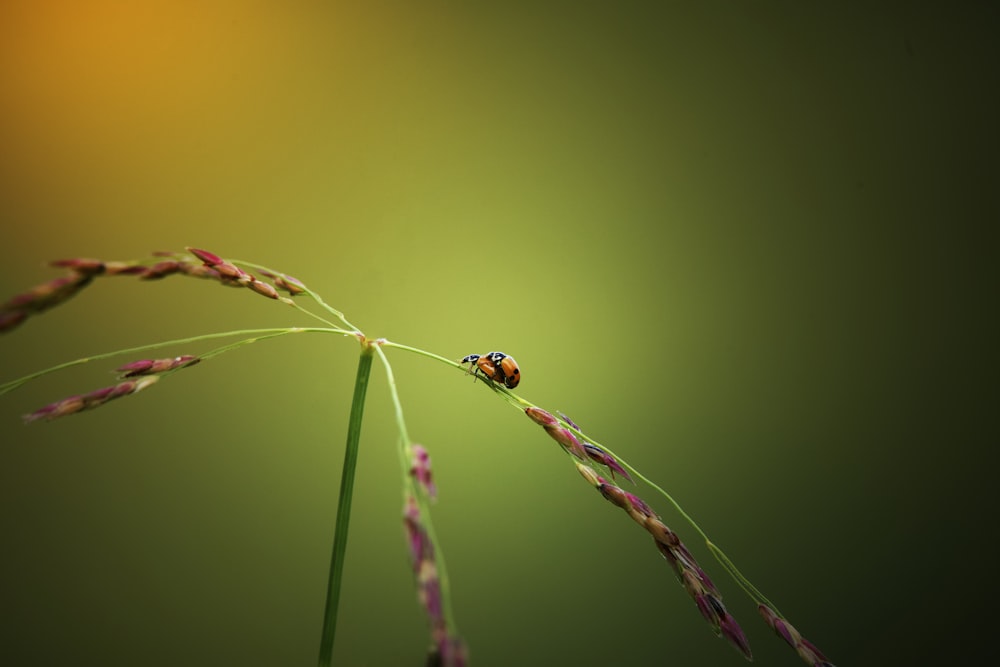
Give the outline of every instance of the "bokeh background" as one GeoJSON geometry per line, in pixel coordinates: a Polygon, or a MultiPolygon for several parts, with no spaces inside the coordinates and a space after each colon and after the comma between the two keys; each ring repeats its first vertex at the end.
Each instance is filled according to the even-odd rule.
{"type": "MultiPolygon", "coordinates": [[[[453,357],[501,348],[521,362],[522,396],[572,418],[671,492],[794,623],[840,665],[954,664],[977,655],[996,622],[987,539],[997,523],[990,452],[996,445],[996,288],[998,23],[986,4],[844,6],[813,3],[627,3],[7,2],[0,4],[0,287],[4,298],[57,275],[44,261],[79,255],[124,260],[189,245],[279,268],[303,279],[368,332],[453,357]]],[[[19,416],[55,399],[108,384],[111,364],[94,364],[48,377],[0,399],[0,658],[4,665],[312,665],[316,660],[346,423],[358,350],[353,340],[316,336],[261,343],[185,371],[139,396],[50,424],[21,425],[19,416]]],[[[412,435],[431,450],[440,493],[435,517],[451,574],[455,608],[475,665],[738,665],[743,659],[711,633],[646,536],[590,488],[542,431],[461,375],[424,358],[391,353],[412,435]]],[[[428,638],[407,563],[391,407],[382,370],[376,364],[366,412],[336,662],[345,666],[420,665],[428,638]]],[[[229,329],[307,324],[297,313],[249,293],[179,278],[151,283],[109,279],[0,339],[0,381],[97,351],[229,329]]],[[[662,499],[640,489],[714,574],[762,665],[800,665],[662,499]]]]}

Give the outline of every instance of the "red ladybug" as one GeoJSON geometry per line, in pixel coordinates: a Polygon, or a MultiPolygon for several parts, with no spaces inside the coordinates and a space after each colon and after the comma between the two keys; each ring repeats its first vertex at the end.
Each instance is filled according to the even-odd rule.
{"type": "Polygon", "coordinates": [[[485,355],[472,354],[463,358],[460,363],[474,363],[476,375],[481,373],[491,381],[500,382],[510,389],[516,388],[520,380],[520,371],[516,362],[512,357],[501,352],[490,352],[485,355]]]}

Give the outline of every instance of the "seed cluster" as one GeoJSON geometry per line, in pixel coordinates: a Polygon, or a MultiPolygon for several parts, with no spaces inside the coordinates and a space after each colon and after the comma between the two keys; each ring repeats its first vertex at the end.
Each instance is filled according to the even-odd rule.
{"type": "Polygon", "coordinates": [[[816,667],[834,667],[818,648],[806,639],[786,620],[777,615],[768,605],[760,604],[757,609],[765,622],[783,639],[792,647],[805,662],[816,667]]]}
{"type": "MultiPolygon", "coordinates": [[[[753,660],[749,643],[742,629],[723,604],[721,593],[674,531],[670,529],[645,501],[603,478],[589,465],[584,462],[588,459],[606,467],[613,478],[616,472],[631,483],[632,479],[627,471],[612,455],[590,442],[582,441],[563,422],[579,432],[579,427],[563,414],[562,422],[550,413],[537,407],[525,408],[525,414],[533,421],[543,427],[546,433],[577,459],[576,466],[581,475],[611,503],[624,511],[651,535],[658,550],[672,567],[680,582],[715,633],[728,641],[748,660],[753,660]]],[[[759,610],[766,623],[796,650],[803,660],[814,667],[834,667],[816,647],[805,639],[785,620],[764,604],[759,604],[759,610]]]]}
{"type": "Polygon", "coordinates": [[[136,393],[157,382],[163,373],[180,369],[199,363],[200,359],[192,355],[184,355],[173,358],[149,360],[139,360],[124,365],[115,370],[123,381],[115,385],[92,391],[86,394],[71,396],[52,403],[22,417],[26,423],[41,420],[49,421],[64,416],[99,407],[114,399],[136,393]]]}
{"type": "MultiPolygon", "coordinates": [[[[567,451],[580,460],[589,459],[608,468],[613,479],[616,473],[629,481],[634,483],[631,476],[614,457],[592,443],[582,443],[568,428],[564,427],[556,417],[542,409],[533,406],[525,409],[525,414],[536,423],[542,426],[546,432],[567,451]]],[[[579,431],[579,427],[563,415],[563,419],[579,431]]]]}
{"type": "MultiPolygon", "coordinates": [[[[466,649],[461,639],[450,632],[442,603],[443,597],[433,545],[422,520],[420,507],[415,497],[409,494],[404,505],[404,524],[408,539],[412,564],[418,591],[418,599],[428,616],[434,646],[426,664],[447,667],[464,667],[467,663],[466,649]]],[[[420,445],[412,445],[413,455],[411,462],[410,474],[424,492],[433,497],[435,490],[431,481],[430,458],[425,448],[420,445]]]]}
{"type": "Polygon", "coordinates": [[[577,462],[578,470],[585,479],[599,491],[606,500],[621,508],[637,523],[650,533],[658,550],[673,567],[682,585],[693,599],[698,609],[716,634],[725,638],[742,653],[747,660],[752,660],[752,654],[747,640],[740,626],[728,612],[723,604],[721,595],[711,580],[676,534],[665,525],[660,518],[643,500],[600,477],[590,466],[577,462]]]}
{"type": "Polygon", "coordinates": [[[29,414],[22,416],[26,424],[39,420],[49,421],[64,416],[99,407],[114,399],[137,393],[158,381],[160,376],[150,376],[135,380],[128,380],[115,385],[95,390],[83,395],[76,395],[65,398],[45,406],[29,414]]]}
{"type": "Polygon", "coordinates": [[[31,315],[40,313],[65,302],[77,294],[97,277],[124,275],[135,276],[144,281],[154,281],[176,274],[213,280],[227,286],[247,288],[270,299],[285,299],[277,291],[282,290],[292,297],[307,292],[303,284],[292,277],[265,271],[260,272],[274,284],[267,283],[211,252],[194,248],[187,248],[188,253],[158,252],[152,254],[155,261],[104,261],[92,258],[76,258],[56,260],[49,263],[51,267],[69,269],[67,274],[41,284],[13,297],[0,306],[0,333],[12,330],[20,325],[31,315]]]}
{"type": "Polygon", "coordinates": [[[410,474],[429,497],[433,499],[436,498],[436,487],[432,479],[430,455],[427,450],[423,445],[417,444],[413,444],[411,448],[413,452],[413,456],[410,470],[410,474]]]}
{"type": "Polygon", "coordinates": [[[9,331],[23,323],[30,315],[40,313],[65,302],[77,294],[92,281],[94,277],[105,271],[105,265],[97,260],[87,260],[79,259],[54,261],[52,266],[70,268],[69,273],[36,286],[25,292],[12,297],[0,307],[0,332],[9,331]]]}

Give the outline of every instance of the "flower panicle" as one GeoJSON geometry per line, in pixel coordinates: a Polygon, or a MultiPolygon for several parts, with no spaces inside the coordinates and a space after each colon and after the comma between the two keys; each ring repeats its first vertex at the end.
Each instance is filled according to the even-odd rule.
{"type": "MultiPolygon", "coordinates": [[[[631,482],[635,483],[631,476],[621,464],[611,455],[598,446],[588,442],[581,442],[573,432],[563,426],[555,416],[540,408],[532,406],[525,409],[525,414],[533,421],[543,427],[546,432],[567,451],[580,461],[588,459],[606,467],[613,479],[616,473],[631,482]]],[[[560,414],[563,420],[579,432],[579,427],[565,415],[560,414]]]]}
{"type": "Polygon", "coordinates": [[[815,667],[834,667],[833,663],[813,644],[806,639],[786,620],[765,604],[758,604],[758,612],[770,628],[796,651],[803,661],[815,667]]]}
{"type": "Polygon", "coordinates": [[[411,495],[406,500],[404,507],[404,525],[408,540],[413,570],[417,586],[418,599],[428,616],[431,629],[432,647],[427,660],[427,665],[439,665],[443,667],[465,667],[467,660],[465,646],[461,639],[450,632],[444,611],[442,587],[433,544],[422,519],[420,507],[415,497],[411,495]]]}
{"type": "Polygon", "coordinates": [[[199,363],[201,359],[193,355],[183,355],[172,358],[134,361],[115,369],[120,378],[154,375],[190,366],[199,363]]]}
{"type": "Polygon", "coordinates": [[[98,277],[119,276],[137,276],[140,281],[155,281],[176,274],[212,280],[227,286],[248,288],[256,293],[273,300],[291,301],[279,294],[279,289],[292,296],[307,292],[306,287],[294,277],[262,270],[261,274],[270,279],[273,284],[267,283],[211,252],[195,248],[186,248],[189,254],[159,251],[153,253],[153,260],[131,261],[108,261],[83,257],[52,260],[48,266],[69,270],[66,274],[43,283],[11,298],[0,306],[0,334],[18,328],[31,315],[38,314],[67,301],[98,277]]]}
{"type": "Polygon", "coordinates": [[[137,393],[152,385],[160,379],[158,375],[152,375],[123,381],[111,386],[98,389],[82,395],[75,395],[62,399],[23,416],[25,423],[29,423],[40,420],[49,421],[61,417],[96,408],[107,403],[112,400],[137,393]]]}
{"type": "Polygon", "coordinates": [[[679,538],[642,499],[612,484],[602,477],[590,466],[577,462],[577,469],[584,478],[601,493],[604,498],[623,510],[652,536],[655,545],[674,570],[681,584],[692,598],[696,606],[717,636],[721,636],[731,644],[748,660],[752,660],[752,653],[747,639],[741,628],[722,603],[722,595],[679,538]]]}
{"type": "MultiPolygon", "coordinates": [[[[568,452],[576,458],[575,465],[582,476],[608,501],[623,510],[650,534],[657,549],[673,569],[678,579],[716,635],[725,639],[739,651],[748,661],[752,661],[752,653],[746,636],[740,626],[723,604],[721,592],[676,533],[671,530],[644,500],[605,479],[594,468],[587,464],[587,460],[605,466],[613,480],[616,473],[629,481],[633,481],[627,470],[609,453],[587,439],[581,432],[578,438],[566,425],[580,433],[580,428],[567,416],[559,412],[559,419],[542,409],[533,406],[525,409],[526,415],[540,426],[568,452]]],[[[835,667],[818,648],[800,635],[790,623],[756,597],[759,604],[759,612],[767,624],[794,649],[805,662],[815,667],[835,667]]]]}
{"type": "Polygon", "coordinates": [[[114,399],[137,393],[157,382],[165,373],[191,366],[200,362],[200,358],[193,355],[182,355],[171,359],[140,360],[128,363],[116,369],[120,383],[92,391],[85,394],[69,396],[23,416],[25,424],[40,420],[49,421],[61,417],[96,408],[114,399]]]}
{"type": "Polygon", "coordinates": [[[91,258],[71,258],[67,259],[53,260],[49,262],[49,266],[57,268],[65,268],[77,273],[88,275],[99,275],[104,273],[107,269],[106,264],[102,260],[91,258]]]}
{"type": "Polygon", "coordinates": [[[197,250],[198,255],[160,251],[154,252],[152,260],[122,261],[108,262],[91,258],[76,258],[53,260],[48,265],[69,270],[67,274],[43,283],[0,303],[0,333],[5,333],[19,327],[32,315],[45,311],[68,300],[99,276],[130,275],[142,280],[156,280],[175,273],[211,279],[225,285],[246,287],[266,297],[294,306],[293,300],[278,294],[279,287],[292,295],[307,293],[319,299],[295,278],[258,267],[261,274],[272,278],[274,285],[264,283],[231,262],[226,262],[213,253],[197,250]]]}
{"type": "Polygon", "coordinates": [[[31,315],[38,314],[66,302],[91,283],[96,273],[72,270],[69,273],[45,282],[11,298],[0,306],[0,332],[6,332],[14,329],[20,325],[31,315]]]}

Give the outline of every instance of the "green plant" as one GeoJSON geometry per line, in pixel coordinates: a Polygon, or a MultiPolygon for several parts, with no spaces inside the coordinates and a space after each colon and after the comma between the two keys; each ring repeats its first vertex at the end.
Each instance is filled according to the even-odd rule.
{"type": "MultiPolygon", "coordinates": [[[[450,599],[448,578],[442,551],[432,523],[430,505],[436,494],[428,450],[410,437],[386,348],[417,354],[467,373],[476,370],[476,359],[468,356],[471,366],[383,338],[371,339],[301,281],[266,267],[238,260],[227,260],[203,250],[188,247],[187,252],[162,254],[138,262],[109,262],[79,258],[52,262],[52,266],[67,269],[69,273],[12,298],[0,308],[0,331],[10,331],[31,317],[68,300],[99,277],[136,276],[141,280],[153,280],[176,274],[211,280],[227,286],[249,289],[262,296],[290,306],[324,326],[228,331],[151,344],[73,360],[0,385],[2,395],[34,379],[71,366],[166,347],[226,338],[235,340],[200,354],[161,359],[141,359],[117,367],[118,381],[114,385],[59,400],[24,416],[26,422],[47,421],[92,409],[149,388],[155,383],[202,361],[265,339],[307,332],[354,338],[361,346],[348,429],[318,664],[330,666],[336,633],[338,601],[343,577],[354,482],[366,396],[373,360],[377,356],[386,374],[397,424],[404,521],[418,597],[428,617],[432,644],[427,664],[456,666],[467,664],[466,649],[460,637],[450,599]],[[314,301],[320,313],[301,306],[298,296],[314,301]]],[[[738,623],[727,611],[718,588],[675,532],[669,528],[647,502],[614,483],[618,477],[629,482],[640,481],[664,497],[703,540],[723,568],[756,604],[764,621],[808,663],[819,667],[832,665],[817,648],[801,636],[669,494],[605,446],[588,436],[564,414],[558,417],[511,392],[517,381],[495,382],[494,368],[485,362],[478,369],[487,371],[482,385],[533,421],[558,443],[585,480],[647,532],[715,633],[730,642],[748,661],[752,656],[748,642],[738,623]]]]}

